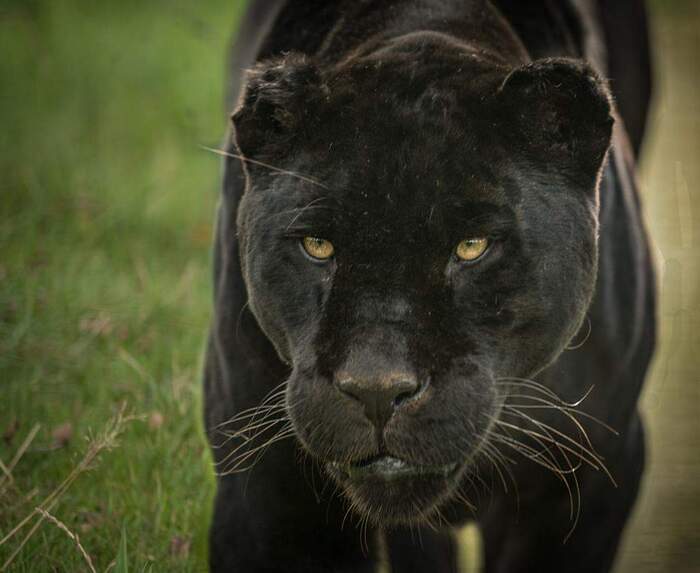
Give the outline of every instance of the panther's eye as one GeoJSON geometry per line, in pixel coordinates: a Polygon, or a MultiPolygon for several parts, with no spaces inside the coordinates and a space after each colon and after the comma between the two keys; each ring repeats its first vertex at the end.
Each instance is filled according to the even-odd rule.
{"type": "Polygon", "coordinates": [[[457,256],[460,260],[470,262],[477,260],[485,253],[489,245],[489,242],[487,238],[480,237],[478,238],[471,238],[461,241],[458,245],[456,251],[457,256]]]}
{"type": "Polygon", "coordinates": [[[308,255],[315,259],[322,260],[326,260],[333,256],[334,252],[334,248],[331,242],[321,238],[307,236],[302,239],[302,246],[308,255]]]}

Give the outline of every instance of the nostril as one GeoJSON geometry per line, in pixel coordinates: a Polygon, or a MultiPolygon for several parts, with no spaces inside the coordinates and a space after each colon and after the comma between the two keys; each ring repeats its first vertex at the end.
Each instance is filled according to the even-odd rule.
{"type": "Polygon", "coordinates": [[[398,407],[404,402],[411,398],[417,393],[416,390],[408,390],[400,393],[394,397],[393,402],[394,407],[398,407]]]}
{"type": "Polygon", "coordinates": [[[392,403],[394,407],[397,407],[409,399],[416,395],[420,387],[417,381],[413,378],[405,378],[392,381],[391,392],[393,395],[392,403]]]}

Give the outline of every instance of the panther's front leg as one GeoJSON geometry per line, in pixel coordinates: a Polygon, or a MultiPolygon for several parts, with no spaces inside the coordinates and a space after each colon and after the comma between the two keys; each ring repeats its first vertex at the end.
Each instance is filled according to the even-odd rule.
{"type": "Polygon", "coordinates": [[[485,573],[526,573],[534,571],[541,573],[605,573],[611,570],[624,526],[637,496],[644,464],[644,439],[641,421],[634,419],[623,446],[614,454],[605,458],[617,483],[617,488],[613,487],[603,474],[586,469],[577,472],[581,490],[581,511],[579,520],[570,536],[566,537],[572,526],[570,515],[570,499],[553,477],[550,489],[547,475],[543,477],[538,495],[530,496],[521,488],[519,510],[515,512],[512,500],[497,500],[480,521],[484,545],[485,573]]]}
{"type": "Polygon", "coordinates": [[[216,500],[210,534],[210,565],[212,573],[375,573],[377,549],[376,531],[356,528],[350,515],[343,526],[344,509],[338,499],[323,499],[318,501],[310,484],[306,484],[298,466],[280,463],[285,458],[295,459],[293,448],[280,447],[270,451],[248,477],[248,473],[218,477],[216,500]]]}
{"type": "Polygon", "coordinates": [[[459,573],[458,554],[458,544],[454,534],[449,531],[438,531],[425,527],[417,527],[410,528],[400,528],[391,530],[385,533],[388,559],[390,563],[392,573],[459,573]]]}

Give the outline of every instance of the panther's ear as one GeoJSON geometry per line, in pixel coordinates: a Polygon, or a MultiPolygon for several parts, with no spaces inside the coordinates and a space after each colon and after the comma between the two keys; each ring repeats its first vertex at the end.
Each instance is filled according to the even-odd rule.
{"type": "Polygon", "coordinates": [[[587,65],[577,60],[561,59],[545,59],[517,68],[508,75],[499,89],[498,102],[507,123],[504,127],[516,140],[517,144],[541,160],[559,160],[564,165],[575,166],[594,177],[597,175],[610,143],[613,123],[611,97],[604,81],[587,65]]]}
{"type": "Polygon", "coordinates": [[[316,67],[300,54],[289,54],[281,58],[262,62],[248,72],[246,87],[236,109],[231,118],[233,123],[235,141],[242,155],[247,158],[274,157],[290,149],[295,139],[300,137],[308,129],[318,107],[319,97],[322,93],[320,75],[316,67]]]}

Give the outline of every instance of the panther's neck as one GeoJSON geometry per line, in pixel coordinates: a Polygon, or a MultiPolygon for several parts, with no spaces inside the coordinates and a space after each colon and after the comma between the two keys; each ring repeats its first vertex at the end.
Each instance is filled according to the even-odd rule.
{"type": "Polygon", "coordinates": [[[319,61],[324,61],[330,64],[351,58],[356,54],[362,54],[388,40],[416,32],[433,32],[443,34],[468,45],[474,50],[497,55],[500,60],[511,62],[516,65],[528,59],[527,52],[508,22],[491,2],[484,0],[388,0],[380,2],[364,0],[342,0],[335,2],[310,0],[301,8],[297,3],[289,2],[282,9],[257,58],[263,59],[292,51],[305,54],[319,61]],[[359,29],[364,31],[360,38],[355,31],[359,29]]]}

